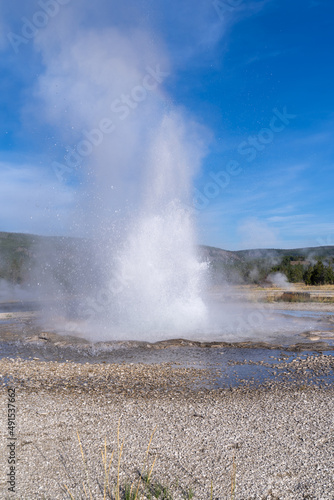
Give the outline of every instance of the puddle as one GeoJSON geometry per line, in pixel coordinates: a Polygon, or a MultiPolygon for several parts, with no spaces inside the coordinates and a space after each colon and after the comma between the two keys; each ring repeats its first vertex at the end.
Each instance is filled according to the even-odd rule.
{"type": "Polygon", "coordinates": [[[281,310],[277,309],[275,312],[285,316],[290,316],[298,318],[312,318],[317,319],[325,317],[333,317],[334,320],[334,312],[313,311],[301,310],[281,310]]]}

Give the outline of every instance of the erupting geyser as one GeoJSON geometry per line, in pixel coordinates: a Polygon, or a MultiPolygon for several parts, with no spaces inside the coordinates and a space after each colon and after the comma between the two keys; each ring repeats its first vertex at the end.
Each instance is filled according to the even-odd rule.
{"type": "Polygon", "coordinates": [[[80,238],[59,242],[52,239],[37,251],[37,268],[33,274],[43,309],[43,328],[85,337],[93,341],[106,340],[156,340],[181,337],[200,340],[226,340],[267,338],[269,332],[282,331],[281,319],[274,319],[263,309],[252,311],[253,306],[233,303],[233,298],[224,306],[223,296],[206,300],[207,263],[201,262],[196,249],[196,236],[192,205],[192,186],[210,139],[208,131],[199,125],[185,109],[171,103],[164,80],[173,72],[166,49],[159,44],[157,36],[138,28],[110,27],[97,30],[73,29],[73,22],[38,37],[35,43],[43,58],[44,66],[34,93],[35,100],[34,115],[39,114],[52,130],[52,142],[55,146],[54,157],[63,167],[64,177],[54,177],[55,189],[66,186],[75,200],[72,213],[64,223],[63,233],[80,238]]]}
{"type": "MultiPolygon", "coordinates": [[[[200,263],[196,254],[196,239],[190,206],[191,184],[193,173],[192,159],[184,148],[183,127],[176,113],[163,117],[160,129],[153,138],[148,157],[148,165],[142,203],[137,212],[131,215],[124,227],[124,234],[111,260],[110,273],[104,288],[105,306],[101,311],[100,319],[94,314],[94,321],[103,328],[103,337],[111,339],[120,338],[143,338],[148,339],[185,334],[203,327],[206,321],[206,308],[201,297],[207,263],[200,263]]],[[[88,321],[88,331],[93,325],[88,321]]]]}
{"type": "Polygon", "coordinates": [[[191,202],[193,178],[197,173],[206,148],[207,132],[190,117],[184,109],[172,104],[165,90],[165,81],[172,72],[168,54],[156,35],[138,27],[136,21],[132,28],[115,26],[99,30],[72,29],[72,25],[62,27],[61,34],[56,30],[46,38],[41,36],[36,42],[45,62],[45,71],[40,76],[36,93],[42,102],[43,116],[54,129],[54,136],[58,137],[59,163],[65,164],[64,173],[70,171],[68,183],[76,188],[76,204],[67,234],[83,237],[75,250],[75,256],[60,254],[55,258],[48,251],[41,250],[46,262],[38,281],[42,299],[50,297],[45,309],[48,327],[62,331],[74,331],[92,340],[155,339],[181,335],[202,328],[206,320],[206,308],[201,298],[207,264],[199,262],[196,250],[196,241],[191,202]]]}
{"type": "MultiPolygon", "coordinates": [[[[98,272],[93,284],[83,288],[85,268],[71,276],[72,297],[65,296],[64,290],[57,283],[56,304],[50,308],[52,323],[57,325],[59,330],[70,331],[86,336],[91,340],[155,340],[189,335],[204,329],[207,322],[207,310],[202,298],[208,263],[200,262],[196,248],[196,237],[191,203],[192,179],[201,155],[194,146],[188,147],[184,122],[178,113],[172,112],[163,116],[157,130],[150,134],[145,156],[146,162],[141,174],[143,178],[139,182],[141,193],[135,210],[127,210],[125,216],[121,213],[121,222],[114,216],[108,225],[108,218],[95,231],[95,237],[84,244],[91,246],[98,272]]],[[[96,193],[90,193],[92,200],[96,199],[96,193]]],[[[79,260],[84,256],[79,249],[79,260]]]]}
{"type": "Polygon", "coordinates": [[[157,212],[140,215],[134,226],[130,231],[124,246],[120,251],[116,260],[114,273],[107,291],[110,295],[109,308],[103,312],[108,325],[109,336],[113,337],[120,333],[135,337],[139,334],[147,338],[163,336],[167,333],[175,336],[186,333],[203,326],[206,318],[206,309],[200,294],[206,265],[198,262],[193,245],[193,230],[190,215],[176,200],[157,212]]]}

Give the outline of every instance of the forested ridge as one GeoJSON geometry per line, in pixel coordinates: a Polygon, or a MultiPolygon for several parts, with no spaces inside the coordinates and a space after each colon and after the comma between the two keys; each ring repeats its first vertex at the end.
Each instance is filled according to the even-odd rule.
{"type": "MultiPolygon", "coordinates": [[[[212,282],[220,284],[226,282],[233,284],[259,284],[271,281],[273,275],[279,273],[285,276],[288,281],[293,283],[303,282],[307,285],[315,285],[334,284],[334,246],[324,246],[286,250],[274,249],[262,249],[235,251],[230,251],[202,245],[198,247],[199,258],[207,262],[212,282]]],[[[72,272],[76,272],[76,268],[84,266],[85,252],[80,252],[85,246],[85,240],[62,237],[50,237],[25,234],[0,232],[0,279],[11,283],[20,284],[29,280],[31,269],[57,264],[57,273],[64,271],[64,280],[69,279],[72,272]],[[43,247],[43,252],[39,251],[43,247]]]]}

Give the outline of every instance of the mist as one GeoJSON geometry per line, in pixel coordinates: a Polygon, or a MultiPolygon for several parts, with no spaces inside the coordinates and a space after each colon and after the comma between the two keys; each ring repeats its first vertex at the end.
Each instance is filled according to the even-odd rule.
{"type": "Polygon", "coordinates": [[[229,292],[226,283],[217,303],[210,294],[210,263],[201,257],[197,247],[196,215],[192,202],[193,182],[210,147],[212,133],[183,106],[172,101],[168,93],[169,80],[174,78],[174,67],[191,62],[207,48],[217,44],[225,25],[204,30],[206,15],[212,7],[201,2],[194,18],[179,19],[185,12],[175,12],[177,25],[190,27],[191,38],[200,33],[200,43],[187,48],[180,45],[171,58],[171,47],[166,45],[157,23],[144,16],[137,22],[137,9],[130,10],[113,2],[100,2],[101,9],[96,11],[84,1],[81,7],[74,3],[68,5],[46,30],[40,30],[32,42],[44,68],[35,82],[30,101],[22,111],[22,120],[28,126],[31,115],[39,116],[41,129],[45,129],[45,140],[49,147],[49,174],[53,176],[56,191],[69,191],[74,194],[64,219],[60,212],[50,221],[49,232],[62,225],[64,234],[70,236],[59,244],[53,238],[36,242],[29,280],[33,296],[37,296],[42,310],[40,322],[43,328],[84,337],[92,341],[107,340],[157,340],[180,337],[214,340],[223,336],[231,340],[267,335],[268,330],[280,328],[265,311],[260,313],[252,306],[245,306],[236,299],[228,303],[223,303],[229,292]],[[104,13],[113,21],[105,23],[104,13]]]}
{"type": "Polygon", "coordinates": [[[37,108],[57,139],[52,167],[59,182],[75,187],[76,197],[68,231],[74,238],[60,248],[53,248],[54,242],[40,243],[36,250],[36,260],[31,272],[31,281],[40,298],[43,326],[62,332],[74,332],[93,340],[156,339],[180,335],[206,328],[207,308],[203,300],[206,277],[207,263],[201,262],[197,254],[197,234],[191,202],[193,178],[198,172],[209,143],[210,133],[182,108],[171,103],[164,85],[173,70],[168,53],[157,33],[142,27],[107,26],[102,29],[72,27],[71,22],[75,14],[75,7],[68,9],[67,20],[59,32],[55,29],[36,37],[35,44],[44,61],[45,71],[40,76],[34,91],[34,107],[25,109],[26,119],[37,108]]]}
{"type": "Polygon", "coordinates": [[[268,281],[269,281],[274,285],[280,287],[286,288],[287,289],[291,289],[293,286],[288,280],[285,274],[278,272],[277,273],[273,273],[268,276],[268,281]]]}

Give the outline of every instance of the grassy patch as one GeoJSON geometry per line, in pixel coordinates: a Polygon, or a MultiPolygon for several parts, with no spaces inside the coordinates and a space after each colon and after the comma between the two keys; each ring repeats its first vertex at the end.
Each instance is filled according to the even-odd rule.
{"type": "Polygon", "coordinates": [[[310,293],[306,292],[283,292],[283,294],[277,297],[276,301],[291,302],[309,302],[311,301],[311,297],[310,293]]]}
{"type": "Polygon", "coordinates": [[[291,292],[284,292],[280,295],[276,296],[267,296],[267,302],[278,302],[299,303],[303,302],[322,303],[327,303],[331,304],[334,303],[334,297],[328,296],[322,296],[312,295],[308,292],[298,292],[295,291],[291,292]]]}

